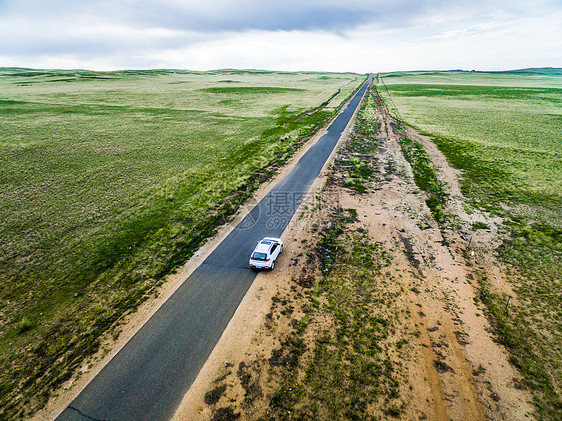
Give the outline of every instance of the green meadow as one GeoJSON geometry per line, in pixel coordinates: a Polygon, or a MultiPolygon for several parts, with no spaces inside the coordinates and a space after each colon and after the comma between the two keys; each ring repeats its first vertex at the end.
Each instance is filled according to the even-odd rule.
{"type": "Polygon", "coordinates": [[[545,68],[506,72],[411,72],[383,74],[377,77],[377,88],[393,114],[398,118],[431,136],[452,165],[462,171],[462,189],[469,201],[466,205],[467,211],[478,208],[503,218],[502,243],[494,253],[505,264],[519,304],[509,307],[505,305],[508,297],[494,290],[493,283],[481,275],[480,280],[480,300],[485,304],[497,337],[511,352],[511,361],[526,376],[527,386],[533,391],[540,418],[560,419],[562,408],[560,393],[562,386],[562,346],[559,339],[562,332],[562,103],[562,69],[545,68]]]}
{"type": "Polygon", "coordinates": [[[391,98],[389,105],[406,121],[425,132],[447,140],[441,142],[452,145],[466,156],[454,158],[460,167],[467,170],[465,188],[485,203],[507,202],[513,205],[521,205],[520,212],[529,211],[533,217],[538,214],[556,225],[560,225],[559,205],[562,194],[562,173],[560,169],[562,155],[562,75],[488,74],[465,72],[442,72],[442,73],[391,75],[382,78],[384,84],[379,87],[381,94],[391,98]],[[473,166],[479,166],[479,171],[474,170],[473,166]]]}
{"type": "Polygon", "coordinates": [[[194,72],[166,70],[103,72],[79,71],[45,71],[0,68],[0,298],[2,302],[0,328],[0,417],[22,416],[44,403],[50,392],[67,379],[84,356],[98,350],[100,335],[112,327],[117,319],[152,293],[163,277],[187,259],[219,225],[227,221],[245,199],[340,108],[366,77],[355,74],[286,73],[239,71],[194,72]]]}

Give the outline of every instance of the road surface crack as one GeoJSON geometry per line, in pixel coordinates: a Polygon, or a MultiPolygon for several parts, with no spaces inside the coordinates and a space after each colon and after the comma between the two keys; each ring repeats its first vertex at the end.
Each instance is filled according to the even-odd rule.
{"type": "Polygon", "coordinates": [[[70,405],[67,408],[77,412],[78,413],[83,417],[93,421],[110,421],[105,419],[100,419],[92,417],[84,413],[80,410],[70,405]]]}

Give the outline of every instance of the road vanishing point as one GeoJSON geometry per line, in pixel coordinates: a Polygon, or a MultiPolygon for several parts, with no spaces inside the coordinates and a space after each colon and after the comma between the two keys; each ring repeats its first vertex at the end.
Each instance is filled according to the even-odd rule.
{"type": "Polygon", "coordinates": [[[296,164],[229,234],[83,390],[55,419],[63,421],[109,420],[169,420],[174,414],[182,399],[202,368],[257,275],[248,265],[249,256],[258,241],[266,236],[280,237],[334,149],[360,103],[371,80],[370,76],[346,107],[334,120],[325,133],[301,158],[296,164]]]}

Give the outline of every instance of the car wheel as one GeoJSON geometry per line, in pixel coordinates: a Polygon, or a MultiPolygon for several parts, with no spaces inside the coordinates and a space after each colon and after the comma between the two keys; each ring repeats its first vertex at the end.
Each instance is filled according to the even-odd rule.
{"type": "Polygon", "coordinates": [[[275,265],[275,262],[272,262],[270,269],[271,270],[273,270],[275,265]]]}
{"type": "Polygon", "coordinates": [[[281,246],[279,254],[280,252],[280,255],[283,251],[283,246],[281,246]]]}

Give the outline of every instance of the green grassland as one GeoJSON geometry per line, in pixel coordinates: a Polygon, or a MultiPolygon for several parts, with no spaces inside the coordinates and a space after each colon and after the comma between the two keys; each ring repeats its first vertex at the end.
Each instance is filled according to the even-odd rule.
{"type": "Polygon", "coordinates": [[[173,267],[184,262],[214,229],[226,220],[263,180],[267,179],[311,134],[328,121],[365,78],[355,74],[283,73],[248,71],[191,72],[167,70],[103,72],[79,71],[41,71],[6,68],[0,70],[0,293],[1,311],[0,334],[0,416],[13,416],[23,408],[32,409],[44,402],[50,391],[67,378],[83,356],[98,349],[100,336],[125,312],[136,306],[173,267]]]}
{"type": "Polygon", "coordinates": [[[558,209],[562,192],[562,173],[560,169],[562,154],[562,77],[556,76],[467,73],[463,72],[444,72],[436,74],[418,74],[382,78],[381,94],[392,99],[390,103],[404,120],[427,133],[446,139],[443,143],[454,144],[460,155],[457,160],[471,160],[473,164],[460,166],[468,170],[466,177],[470,182],[465,184],[465,189],[486,202],[501,201],[522,205],[522,210],[528,210],[533,215],[540,214],[554,224],[560,224],[558,209]],[[476,165],[489,168],[484,180],[474,179],[484,172],[469,171],[469,167],[476,165]],[[486,184],[494,184],[492,189],[486,184]]]}
{"type": "Polygon", "coordinates": [[[560,393],[562,386],[562,347],[559,339],[562,332],[562,296],[560,286],[562,275],[562,95],[562,69],[527,69],[522,71],[489,73],[479,72],[416,72],[379,75],[377,87],[392,113],[400,119],[430,135],[452,165],[462,171],[462,190],[469,200],[467,209],[475,207],[505,218],[502,230],[503,242],[495,253],[505,263],[520,304],[508,309],[505,305],[506,297],[495,291],[485,277],[480,278],[481,300],[486,305],[498,339],[511,351],[511,360],[526,376],[529,386],[535,394],[535,402],[541,418],[560,419],[562,408],[560,393]]]}

